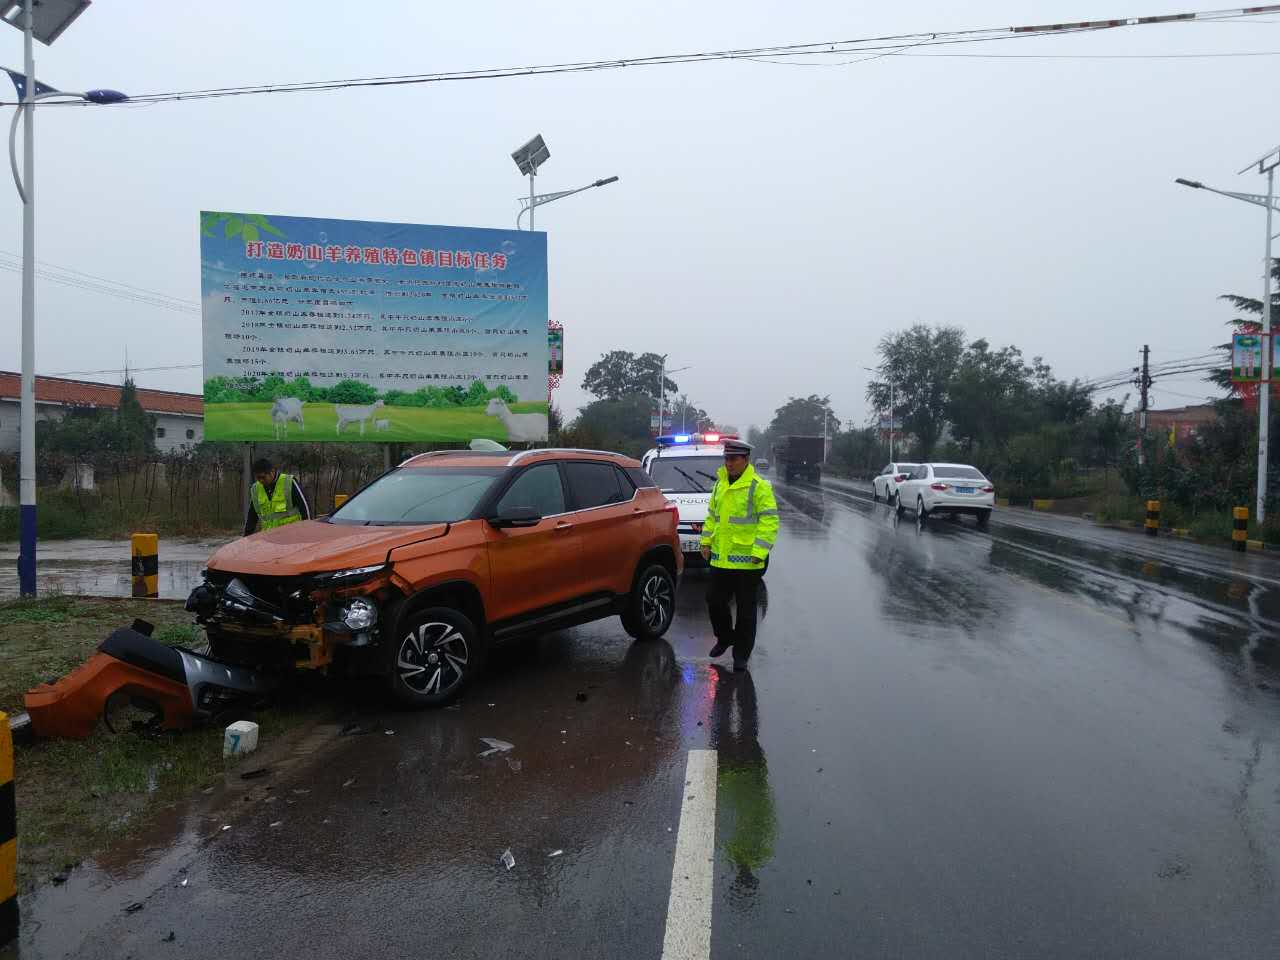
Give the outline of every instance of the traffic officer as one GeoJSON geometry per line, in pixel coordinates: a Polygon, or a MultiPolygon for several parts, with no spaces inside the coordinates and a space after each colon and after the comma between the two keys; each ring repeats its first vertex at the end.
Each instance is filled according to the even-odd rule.
{"type": "Polygon", "coordinates": [[[701,539],[701,552],[712,568],[707,594],[708,609],[716,642],[710,653],[710,657],[720,657],[732,646],[734,671],[745,671],[755,642],[758,591],[762,575],[779,528],[778,509],[770,483],[756,473],[749,461],[752,445],[737,439],[724,439],[724,466],[718,470],[701,539]],[[736,599],[737,621],[735,626],[729,607],[730,597],[736,599]]]}
{"type": "Polygon", "coordinates": [[[280,472],[267,458],[260,458],[251,465],[256,480],[251,487],[243,535],[248,536],[258,529],[267,530],[310,518],[309,506],[297,481],[292,475],[280,472]]]}

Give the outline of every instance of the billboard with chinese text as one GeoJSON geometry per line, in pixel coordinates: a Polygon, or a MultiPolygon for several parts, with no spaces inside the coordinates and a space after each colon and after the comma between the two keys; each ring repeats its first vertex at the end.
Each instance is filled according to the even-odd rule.
{"type": "Polygon", "coordinates": [[[205,420],[205,439],[231,441],[447,442],[486,438],[502,442],[547,439],[548,291],[545,233],[202,211],[200,220],[205,420]]]}

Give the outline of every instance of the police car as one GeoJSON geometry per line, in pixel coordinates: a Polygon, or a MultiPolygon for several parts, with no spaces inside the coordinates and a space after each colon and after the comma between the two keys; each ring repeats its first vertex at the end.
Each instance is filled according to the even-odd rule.
{"type": "Polygon", "coordinates": [[[679,513],[678,535],[687,565],[701,565],[700,540],[718,470],[723,466],[724,450],[722,440],[737,437],[715,433],[699,434],[675,434],[656,437],[656,447],[644,455],[641,464],[669,501],[677,505],[679,513]]]}

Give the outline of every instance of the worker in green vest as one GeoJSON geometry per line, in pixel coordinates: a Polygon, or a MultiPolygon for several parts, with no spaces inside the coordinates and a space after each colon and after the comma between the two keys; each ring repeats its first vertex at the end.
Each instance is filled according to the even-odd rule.
{"type": "Polygon", "coordinates": [[[268,459],[262,458],[255,461],[252,466],[255,480],[251,488],[243,535],[247,536],[260,529],[267,530],[310,518],[309,506],[298,482],[292,475],[282,472],[268,459]]]}

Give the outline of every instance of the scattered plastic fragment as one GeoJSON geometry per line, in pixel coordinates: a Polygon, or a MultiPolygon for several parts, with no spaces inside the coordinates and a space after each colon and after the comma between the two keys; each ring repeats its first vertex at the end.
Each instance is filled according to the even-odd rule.
{"type": "Polygon", "coordinates": [[[340,735],[344,736],[353,735],[361,735],[367,732],[362,725],[357,722],[351,722],[344,726],[340,731],[340,735]]]}
{"type": "Polygon", "coordinates": [[[576,702],[586,702],[588,699],[588,694],[584,692],[578,692],[576,695],[576,702]]]}
{"type": "Polygon", "coordinates": [[[301,795],[309,794],[311,792],[309,788],[294,788],[292,791],[294,794],[301,795]]]}
{"type": "Polygon", "coordinates": [[[124,912],[128,914],[133,914],[143,909],[144,905],[142,902],[134,902],[126,907],[124,912]]]}
{"type": "Polygon", "coordinates": [[[161,942],[171,943],[176,941],[176,935],[175,931],[170,931],[166,937],[162,938],[161,942]]]}
{"type": "Polygon", "coordinates": [[[189,878],[185,878],[181,881],[180,886],[185,888],[189,883],[189,878]]]}
{"type": "Polygon", "coordinates": [[[502,854],[500,859],[501,861],[508,871],[514,868],[516,861],[509,847],[502,854]]]}
{"type": "Polygon", "coordinates": [[[395,731],[392,729],[384,729],[384,735],[391,736],[395,734],[395,731]]]}
{"type": "Polygon", "coordinates": [[[223,832],[227,831],[231,829],[231,825],[224,825],[220,828],[223,832]]]}
{"type": "Polygon", "coordinates": [[[259,767],[240,774],[240,778],[243,779],[248,780],[260,778],[267,775],[269,772],[268,768],[264,767],[259,767]]]}
{"type": "Polygon", "coordinates": [[[270,823],[268,827],[275,828],[281,826],[282,822],[278,820],[270,823]]]}
{"type": "Polygon", "coordinates": [[[555,858],[563,855],[563,849],[557,849],[552,851],[548,854],[548,858],[555,858]]]}
{"type": "Polygon", "coordinates": [[[356,778],[350,778],[342,784],[342,787],[345,788],[352,786],[356,782],[356,778]]]}
{"type": "Polygon", "coordinates": [[[480,759],[496,753],[504,753],[514,749],[514,745],[505,741],[487,737],[481,737],[482,742],[488,745],[489,749],[479,754],[480,759]]]}

